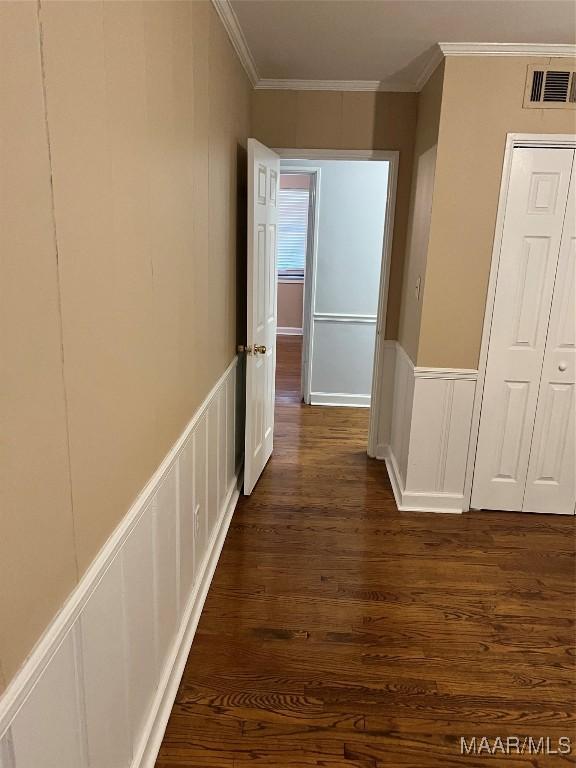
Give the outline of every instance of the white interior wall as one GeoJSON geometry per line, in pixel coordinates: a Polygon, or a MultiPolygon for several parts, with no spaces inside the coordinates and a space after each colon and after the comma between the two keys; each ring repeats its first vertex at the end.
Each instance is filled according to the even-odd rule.
{"type": "Polygon", "coordinates": [[[319,194],[318,245],[315,266],[315,286],[312,292],[311,355],[311,403],[319,404],[370,405],[372,370],[388,182],[389,163],[385,161],[303,161],[282,161],[282,167],[320,167],[319,194]]]}

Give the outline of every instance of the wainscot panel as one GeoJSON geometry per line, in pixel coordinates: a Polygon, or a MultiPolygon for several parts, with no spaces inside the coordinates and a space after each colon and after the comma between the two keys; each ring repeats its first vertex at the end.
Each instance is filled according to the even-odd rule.
{"type": "Polygon", "coordinates": [[[199,617],[238,497],[240,468],[238,461],[237,419],[238,365],[234,359],[74,591],[0,701],[0,768],[152,768],[156,757],[199,617]]]}
{"type": "Polygon", "coordinates": [[[398,507],[402,510],[411,511],[461,512],[467,509],[464,497],[464,489],[477,371],[465,369],[444,369],[416,367],[398,342],[387,342],[383,373],[382,400],[376,457],[385,460],[398,507]]]}

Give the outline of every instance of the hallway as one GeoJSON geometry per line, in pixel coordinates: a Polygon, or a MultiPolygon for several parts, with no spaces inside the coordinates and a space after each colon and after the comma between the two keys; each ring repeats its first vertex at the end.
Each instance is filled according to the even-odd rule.
{"type": "MultiPolygon", "coordinates": [[[[556,738],[574,733],[573,577],[574,518],[507,513],[469,513],[464,516],[397,512],[384,464],[365,456],[368,409],[307,407],[299,403],[299,337],[279,337],[275,451],[252,496],[239,501],[208,596],[158,758],[157,767],[217,768],[272,767],[374,768],[378,766],[473,766],[486,764],[486,757],[460,756],[461,738],[524,735],[556,738]]],[[[531,757],[531,766],[568,765],[571,757],[531,757]]],[[[527,758],[509,756],[490,760],[490,765],[525,766],[527,758]]]]}

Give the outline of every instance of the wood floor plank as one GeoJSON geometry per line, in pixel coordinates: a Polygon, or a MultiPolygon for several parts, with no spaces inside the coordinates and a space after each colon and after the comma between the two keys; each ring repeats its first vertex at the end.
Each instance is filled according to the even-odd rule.
{"type": "Polygon", "coordinates": [[[487,766],[546,768],[573,764],[576,753],[576,675],[574,581],[575,551],[574,518],[477,511],[460,516],[398,512],[384,464],[366,458],[367,409],[307,407],[299,401],[301,338],[281,337],[278,347],[275,451],[252,496],[240,499],[209,593],[158,758],[157,768],[345,768],[487,766]],[[573,755],[461,755],[460,738],[572,736],[573,755]]]}

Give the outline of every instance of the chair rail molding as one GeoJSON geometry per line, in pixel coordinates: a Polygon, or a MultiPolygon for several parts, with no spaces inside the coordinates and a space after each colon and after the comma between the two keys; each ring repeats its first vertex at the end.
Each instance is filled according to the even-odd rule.
{"type": "Polygon", "coordinates": [[[313,312],[313,321],[318,322],[333,322],[356,323],[364,323],[375,324],[377,321],[377,315],[357,314],[353,314],[349,313],[345,314],[335,313],[329,313],[313,312]]]}
{"type": "Polygon", "coordinates": [[[385,341],[384,346],[385,353],[384,376],[382,384],[383,400],[379,419],[376,458],[385,460],[397,504],[400,510],[411,511],[462,512],[468,509],[465,493],[466,467],[472,422],[472,413],[477,375],[476,370],[421,367],[416,366],[400,344],[395,341],[385,341]]]}
{"type": "Polygon", "coordinates": [[[0,700],[0,768],[37,768],[47,765],[63,768],[87,768],[98,765],[119,768],[153,768],[205,599],[239,495],[241,457],[236,425],[239,402],[237,396],[238,358],[234,358],[76,587],[0,700]]]}
{"type": "Polygon", "coordinates": [[[303,328],[301,327],[277,326],[276,333],[278,335],[303,336],[303,328]]]}

